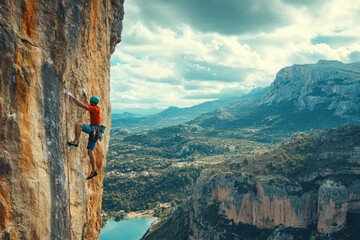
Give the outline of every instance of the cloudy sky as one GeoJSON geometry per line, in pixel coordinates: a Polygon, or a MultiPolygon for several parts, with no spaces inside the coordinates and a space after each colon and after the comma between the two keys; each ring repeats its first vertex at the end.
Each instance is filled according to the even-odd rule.
{"type": "Polygon", "coordinates": [[[360,0],[150,0],[125,0],[125,15],[122,41],[117,47],[111,59],[111,101],[114,112],[129,108],[165,108],[169,106],[187,107],[206,101],[237,95],[245,93],[256,87],[264,87],[270,85],[278,71],[283,67],[295,64],[315,63],[320,59],[338,60],[344,62],[360,61],[360,0]]]}

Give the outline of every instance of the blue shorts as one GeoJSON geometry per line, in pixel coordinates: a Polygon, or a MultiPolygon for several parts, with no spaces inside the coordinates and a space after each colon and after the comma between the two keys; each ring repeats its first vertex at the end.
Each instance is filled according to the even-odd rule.
{"type": "Polygon", "coordinates": [[[84,132],[88,134],[89,134],[89,136],[87,148],[88,149],[94,150],[97,142],[99,140],[97,139],[91,138],[90,135],[92,131],[92,127],[86,124],[81,124],[83,125],[82,130],[84,132]]]}

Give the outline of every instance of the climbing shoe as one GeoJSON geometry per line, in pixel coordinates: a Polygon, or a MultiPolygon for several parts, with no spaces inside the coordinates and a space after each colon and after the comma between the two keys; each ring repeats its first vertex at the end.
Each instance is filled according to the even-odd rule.
{"type": "Polygon", "coordinates": [[[97,171],[95,170],[96,171],[91,171],[90,176],[86,179],[88,180],[98,175],[97,171]]]}
{"type": "Polygon", "coordinates": [[[77,144],[75,141],[71,141],[66,143],[70,146],[73,146],[78,147],[79,145],[78,141],[77,144]]]}

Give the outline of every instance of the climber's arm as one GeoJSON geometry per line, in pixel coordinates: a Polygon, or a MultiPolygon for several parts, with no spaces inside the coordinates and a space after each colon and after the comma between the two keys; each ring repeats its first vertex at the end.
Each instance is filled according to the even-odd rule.
{"type": "Polygon", "coordinates": [[[84,98],[86,105],[88,103],[87,98],[87,93],[85,89],[83,87],[82,90],[82,94],[84,98]]]}
{"type": "Polygon", "coordinates": [[[73,98],[74,102],[79,106],[85,109],[86,110],[88,110],[87,105],[86,105],[78,100],[74,97],[73,98]]]}
{"type": "MultiPolygon", "coordinates": [[[[89,110],[88,109],[87,105],[81,102],[74,97],[71,92],[70,92],[66,90],[66,95],[71,99],[73,99],[76,104],[81,107],[85,109],[85,110],[89,110]]],[[[86,101],[86,93],[85,91],[85,95],[83,91],[83,94],[85,98],[86,101]]]]}

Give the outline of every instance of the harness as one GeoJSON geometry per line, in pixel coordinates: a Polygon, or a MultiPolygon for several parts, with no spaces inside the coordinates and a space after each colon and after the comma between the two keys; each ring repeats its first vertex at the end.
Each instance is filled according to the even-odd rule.
{"type": "Polygon", "coordinates": [[[96,142],[97,140],[102,141],[104,130],[105,132],[105,126],[101,125],[100,126],[98,125],[90,125],[92,128],[92,130],[89,136],[89,139],[92,141],[96,142]]]}

